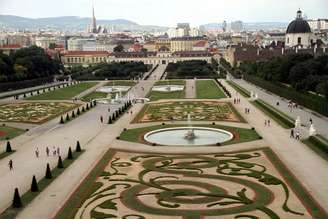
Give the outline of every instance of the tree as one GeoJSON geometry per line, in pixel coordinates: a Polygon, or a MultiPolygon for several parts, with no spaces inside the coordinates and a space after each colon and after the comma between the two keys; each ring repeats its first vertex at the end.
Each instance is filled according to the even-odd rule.
{"type": "Polygon", "coordinates": [[[49,49],[55,49],[56,48],[56,44],[54,43],[50,43],[49,45],[49,49]]]}
{"type": "Polygon", "coordinates": [[[61,156],[58,157],[57,168],[62,169],[60,168],[64,168],[63,162],[61,156]]]}
{"type": "Polygon", "coordinates": [[[23,206],[22,203],[21,198],[19,193],[18,188],[15,188],[15,190],[13,200],[12,207],[15,208],[21,208],[23,206]]]}
{"type": "Polygon", "coordinates": [[[45,178],[48,179],[52,179],[52,175],[49,163],[47,163],[46,171],[45,178]]]}
{"type": "Polygon", "coordinates": [[[82,151],[81,148],[80,143],[81,142],[77,141],[76,148],[76,152],[81,152],[82,151]]]}
{"type": "Polygon", "coordinates": [[[78,115],[82,114],[80,112],[80,108],[78,108],[77,111],[77,115],[78,115]]]}
{"type": "Polygon", "coordinates": [[[70,119],[69,114],[67,112],[66,118],[66,122],[68,122],[70,119]]]}
{"type": "Polygon", "coordinates": [[[33,175],[31,186],[31,192],[38,192],[39,190],[37,181],[35,175],[33,175]]]}
{"type": "Polygon", "coordinates": [[[7,141],[6,147],[6,151],[7,153],[11,153],[12,151],[11,145],[9,141],[7,141]]]}
{"type": "Polygon", "coordinates": [[[74,109],[72,112],[72,118],[73,118],[77,117],[75,115],[74,109]]]}
{"type": "Polygon", "coordinates": [[[64,120],[62,115],[61,117],[60,122],[60,124],[64,124],[64,120]]]}
{"type": "Polygon", "coordinates": [[[120,44],[118,45],[115,47],[114,47],[113,51],[116,52],[123,52],[124,50],[124,49],[123,45],[120,44]]]}
{"type": "Polygon", "coordinates": [[[328,78],[327,80],[322,82],[317,85],[316,90],[317,92],[325,96],[328,101],[328,78]]]}
{"type": "Polygon", "coordinates": [[[73,155],[72,152],[71,147],[69,147],[67,159],[72,160],[73,159],[73,155]]]}

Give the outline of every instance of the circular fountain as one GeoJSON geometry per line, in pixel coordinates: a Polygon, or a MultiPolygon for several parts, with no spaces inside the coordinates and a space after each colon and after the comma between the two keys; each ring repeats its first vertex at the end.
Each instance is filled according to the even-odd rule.
{"type": "Polygon", "coordinates": [[[157,85],[159,86],[154,86],[152,89],[152,91],[163,92],[168,92],[181,91],[185,88],[184,87],[183,85],[157,85]]]}
{"type": "Polygon", "coordinates": [[[144,140],[152,144],[160,145],[175,146],[197,146],[214,145],[225,142],[229,141],[233,138],[233,134],[227,131],[215,128],[201,127],[195,127],[191,125],[191,121],[190,114],[188,114],[188,125],[189,126],[185,127],[165,128],[149,132],[144,135],[144,140]]]}
{"type": "Polygon", "coordinates": [[[101,87],[96,90],[97,92],[110,93],[126,92],[130,89],[130,86],[103,86],[105,87],[101,87]]]}

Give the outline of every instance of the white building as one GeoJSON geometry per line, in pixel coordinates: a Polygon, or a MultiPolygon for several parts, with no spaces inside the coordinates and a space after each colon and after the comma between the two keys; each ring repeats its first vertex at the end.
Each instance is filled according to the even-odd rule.
{"type": "Polygon", "coordinates": [[[42,36],[44,37],[36,37],[35,40],[35,45],[44,49],[50,48],[49,47],[50,44],[55,44],[57,41],[58,40],[54,37],[46,37],[42,36]]]}
{"type": "Polygon", "coordinates": [[[308,24],[309,24],[312,31],[313,32],[320,31],[318,32],[323,31],[327,31],[328,29],[328,19],[319,19],[315,20],[307,20],[308,24]]]}
{"type": "Polygon", "coordinates": [[[94,42],[95,44],[96,40],[92,38],[70,38],[67,42],[68,51],[83,51],[83,46],[88,43],[92,43],[94,42]]]}
{"type": "Polygon", "coordinates": [[[291,22],[287,27],[285,45],[288,47],[300,46],[306,48],[310,46],[313,41],[313,35],[310,27],[307,21],[303,19],[302,14],[303,13],[299,10],[298,9],[296,19],[291,22]]]}

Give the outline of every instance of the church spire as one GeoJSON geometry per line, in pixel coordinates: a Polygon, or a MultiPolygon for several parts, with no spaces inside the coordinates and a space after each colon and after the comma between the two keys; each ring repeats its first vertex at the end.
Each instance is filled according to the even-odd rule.
{"type": "Polygon", "coordinates": [[[92,1],[92,31],[93,33],[97,33],[97,28],[95,15],[94,10],[94,4],[92,1]]]}

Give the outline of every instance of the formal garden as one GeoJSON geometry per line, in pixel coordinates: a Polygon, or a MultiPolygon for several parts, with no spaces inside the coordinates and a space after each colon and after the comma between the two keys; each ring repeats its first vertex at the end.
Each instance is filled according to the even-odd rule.
{"type": "Polygon", "coordinates": [[[14,103],[10,104],[0,105],[0,122],[17,122],[26,123],[41,124],[54,118],[79,106],[78,104],[63,102],[23,102],[19,103],[14,103]]]}
{"type": "Polygon", "coordinates": [[[225,93],[221,90],[214,80],[197,80],[196,83],[196,93],[197,99],[217,99],[224,98],[226,97],[225,93]]]}
{"type": "Polygon", "coordinates": [[[177,155],[164,154],[140,153],[110,150],[103,158],[56,215],[55,219],[80,218],[150,218],[154,219],[173,218],[184,218],[188,219],[203,218],[311,218],[326,219],[326,214],[280,160],[270,148],[261,148],[247,150],[213,154],[177,155]]]}
{"type": "Polygon", "coordinates": [[[219,121],[242,122],[244,121],[240,115],[234,108],[231,103],[227,102],[209,101],[170,101],[166,102],[154,103],[146,104],[140,112],[133,121],[134,123],[172,121],[186,121],[189,113],[190,114],[192,121],[219,121]]]}
{"type": "Polygon", "coordinates": [[[151,90],[151,91],[148,95],[148,99],[149,97],[151,101],[154,101],[162,99],[183,99],[185,98],[185,81],[183,80],[160,80],[162,81],[157,81],[154,86],[168,86],[168,87],[176,85],[179,85],[184,86],[184,89],[175,91],[167,89],[165,91],[165,87],[164,87],[164,91],[159,91],[151,90]]]}

